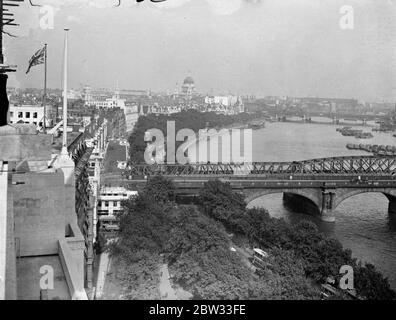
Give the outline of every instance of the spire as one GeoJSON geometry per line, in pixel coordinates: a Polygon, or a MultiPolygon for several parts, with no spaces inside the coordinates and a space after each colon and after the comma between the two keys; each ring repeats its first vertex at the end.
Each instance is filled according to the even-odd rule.
{"type": "Polygon", "coordinates": [[[119,99],[120,97],[119,84],[117,79],[115,93],[115,99],[119,99]]]}

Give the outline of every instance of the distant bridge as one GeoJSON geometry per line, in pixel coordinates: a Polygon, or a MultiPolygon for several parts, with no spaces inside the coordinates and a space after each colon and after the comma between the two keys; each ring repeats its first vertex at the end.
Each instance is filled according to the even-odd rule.
{"type": "Polygon", "coordinates": [[[396,213],[396,157],[390,156],[349,156],[347,157],[337,157],[288,162],[257,162],[250,164],[203,164],[171,165],[167,164],[145,165],[132,165],[125,173],[126,181],[132,183],[145,183],[148,176],[162,175],[172,180],[176,187],[178,195],[196,195],[207,181],[216,178],[224,182],[229,182],[233,190],[244,193],[247,203],[266,194],[277,193],[284,193],[285,199],[302,205],[304,210],[319,212],[325,221],[335,221],[334,209],[344,200],[352,196],[366,192],[381,192],[389,199],[389,212],[396,213]]]}

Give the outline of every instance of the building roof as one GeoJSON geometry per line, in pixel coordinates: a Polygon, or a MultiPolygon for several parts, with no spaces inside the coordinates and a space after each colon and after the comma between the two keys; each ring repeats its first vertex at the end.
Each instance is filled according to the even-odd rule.
{"type": "Polygon", "coordinates": [[[189,76],[185,78],[183,82],[183,84],[194,84],[194,81],[192,77],[190,76],[189,76]]]}
{"type": "Polygon", "coordinates": [[[17,104],[10,104],[10,108],[15,109],[24,109],[28,108],[45,109],[43,108],[45,107],[40,104],[21,104],[23,105],[17,104]]]}
{"type": "Polygon", "coordinates": [[[75,167],[75,171],[74,174],[77,179],[80,176],[84,169],[87,165],[90,157],[93,150],[93,148],[87,148],[86,152],[83,155],[75,167]]]}
{"type": "Polygon", "coordinates": [[[102,186],[100,190],[102,194],[103,193],[123,193],[129,192],[131,191],[123,187],[119,186],[102,186]]]}

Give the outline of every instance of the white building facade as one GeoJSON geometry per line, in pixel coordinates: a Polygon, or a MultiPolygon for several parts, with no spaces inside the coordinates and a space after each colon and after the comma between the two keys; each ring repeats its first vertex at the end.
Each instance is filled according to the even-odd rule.
{"type": "Polygon", "coordinates": [[[122,213],[123,209],[122,205],[122,201],[127,200],[132,196],[139,194],[137,191],[128,190],[123,187],[101,187],[98,200],[98,208],[97,213],[99,222],[102,228],[106,229],[110,226],[117,226],[116,214],[122,213]]]}
{"type": "Polygon", "coordinates": [[[97,108],[105,108],[109,109],[114,108],[118,108],[125,109],[125,100],[123,99],[121,99],[115,96],[111,97],[113,98],[109,98],[102,100],[94,100],[86,101],[85,104],[87,106],[93,106],[97,108]]]}
{"type": "MultiPolygon", "coordinates": [[[[9,110],[10,118],[10,124],[17,123],[32,124],[38,127],[42,127],[44,123],[44,117],[45,107],[40,105],[24,105],[18,106],[14,105],[10,105],[10,112],[9,110]]],[[[47,128],[50,124],[50,117],[46,113],[45,122],[47,128]]]]}

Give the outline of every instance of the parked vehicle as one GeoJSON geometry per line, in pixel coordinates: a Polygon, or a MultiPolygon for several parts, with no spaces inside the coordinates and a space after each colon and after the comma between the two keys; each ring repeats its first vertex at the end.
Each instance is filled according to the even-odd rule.
{"type": "Polygon", "coordinates": [[[258,268],[262,268],[261,269],[266,267],[267,263],[266,261],[269,255],[268,254],[268,253],[258,248],[254,248],[253,251],[253,259],[252,264],[258,268]]]}

